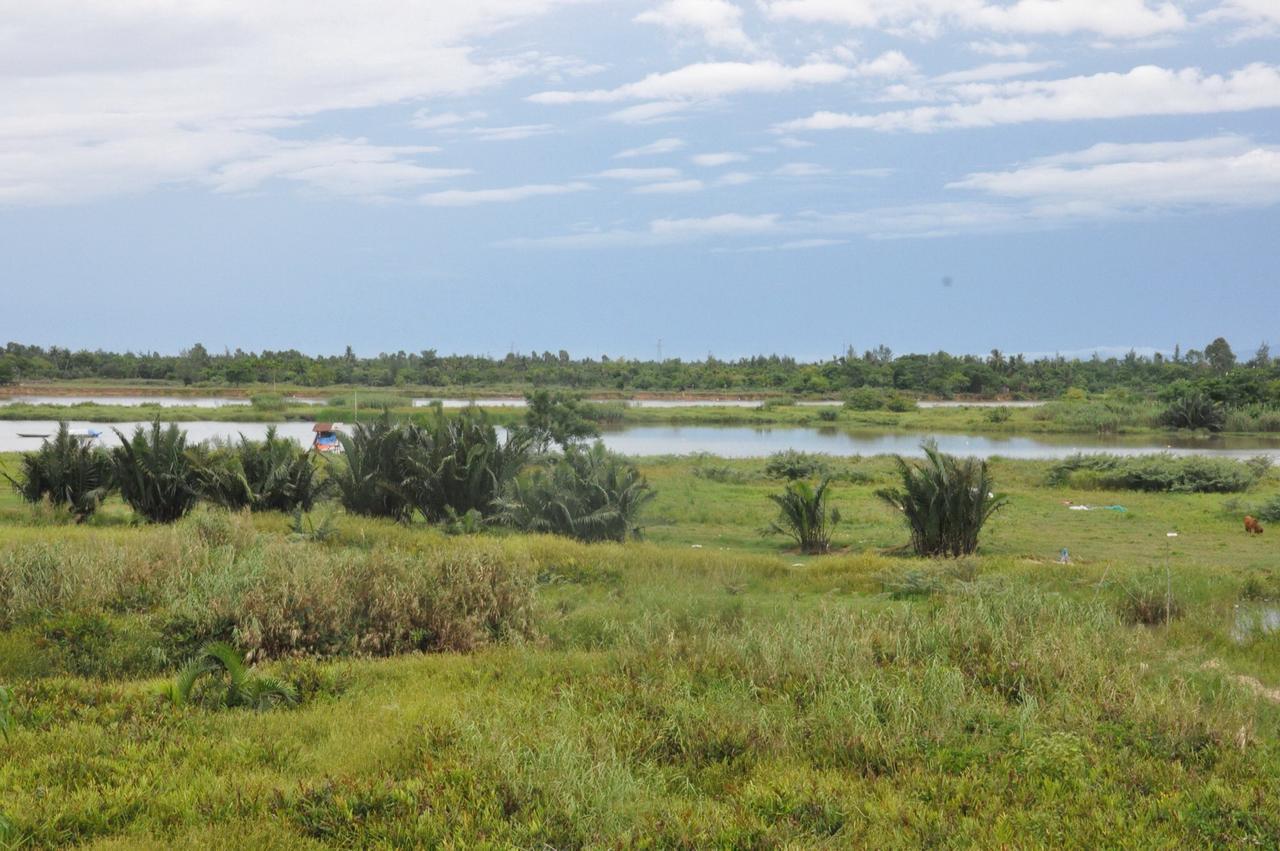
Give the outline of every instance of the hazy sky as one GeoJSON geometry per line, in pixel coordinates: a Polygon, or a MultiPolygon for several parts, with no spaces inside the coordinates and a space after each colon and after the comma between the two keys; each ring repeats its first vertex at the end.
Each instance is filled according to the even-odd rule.
{"type": "Polygon", "coordinates": [[[172,351],[198,340],[211,347],[490,352],[568,349],[576,355],[667,355],[728,357],[772,350],[810,358],[885,343],[898,351],[1074,351],[1100,347],[1198,347],[1223,333],[1243,352],[1280,337],[1280,0],[431,0],[272,0],[0,0],[0,339],[49,344],[172,351]]]}

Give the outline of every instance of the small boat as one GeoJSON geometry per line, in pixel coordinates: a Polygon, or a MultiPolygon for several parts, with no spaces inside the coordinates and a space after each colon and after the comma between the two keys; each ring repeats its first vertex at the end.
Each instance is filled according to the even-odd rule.
{"type": "Polygon", "coordinates": [[[37,439],[47,439],[50,435],[47,433],[24,433],[20,432],[16,435],[20,438],[37,439]]]}
{"type": "Polygon", "coordinates": [[[315,434],[312,448],[319,453],[341,453],[343,449],[337,435],[342,423],[324,423],[318,422],[312,427],[315,434]]]}

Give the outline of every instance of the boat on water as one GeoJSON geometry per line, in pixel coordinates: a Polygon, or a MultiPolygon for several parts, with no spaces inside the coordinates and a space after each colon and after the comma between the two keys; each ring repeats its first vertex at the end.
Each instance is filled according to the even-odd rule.
{"type": "Polygon", "coordinates": [[[339,453],[343,451],[342,445],[338,438],[338,431],[342,428],[342,423],[327,423],[317,422],[313,427],[314,437],[312,448],[319,453],[339,453]]]}
{"type": "MultiPolygon", "coordinates": [[[[70,436],[82,443],[87,444],[91,443],[96,440],[101,436],[102,432],[91,428],[83,429],[70,432],[70,436]]],[[[17,432],[18,438],[37,439],[48,439],[53,435],[50,433],[17,432]]]]}

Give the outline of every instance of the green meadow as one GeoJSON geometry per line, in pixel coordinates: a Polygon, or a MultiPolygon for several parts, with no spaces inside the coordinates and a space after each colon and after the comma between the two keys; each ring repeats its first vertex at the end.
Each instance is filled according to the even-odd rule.
{"type": "Polygon", "coordinates": [[[1092,472],[1049,486],[1050,463],[994,460],[990,468],[1007,502],[986,526],[976,556],[933,560],[909,556],[903,519],[875,493],[895,483],[891,458],[826,460],[840,517],[829,555],[802,556],[783,538],[763,535],[784,482],[767,474],[766,462],[674,457],[637,459],[657,496],[642,509],[643,540],[598,545],[495,529],[449,535],[439,526],[350,517],[328,501],[301,517],[200,508],[173,526],[141,524],[116,496],[84,523],[0,492],[0,683],[8,688],[0,737],[0,847],[227,847],[662,848],[903,847],[1278,847],[1280,839],[1280,629],[1269,619],[1280,605],[1280,527],[1247,536],[1241,518],[1280,503],[1280,479],[1267,471],[1242,493],[1169,493],[1110,488],[1092,472]],[[211,679],[183,706],[162,695],[182,666],[208,640],[228,640],[251,661],[253,673],[290,683],[298,702],[259,710],[223,707],[211,679]]]}

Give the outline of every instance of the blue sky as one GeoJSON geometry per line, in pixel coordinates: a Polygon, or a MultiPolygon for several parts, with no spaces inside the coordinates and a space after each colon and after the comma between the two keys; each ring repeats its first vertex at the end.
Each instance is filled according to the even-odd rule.
{"type": "Polygon", "coordinates": [[[1279,338],[1280,214],[1280,1],[1263,0],[441,0],[431,3],[112,0],[0,3],[0,338],[48,344],[173,351],[199,340],[209,347],[491,353],[565,348],[576,355],[653,356],[705,357],[778,352],[809,358],[885,343],[896,351],[1078,351],[1197,347],[1223,333],[1242,351],[1279,338]]]}

